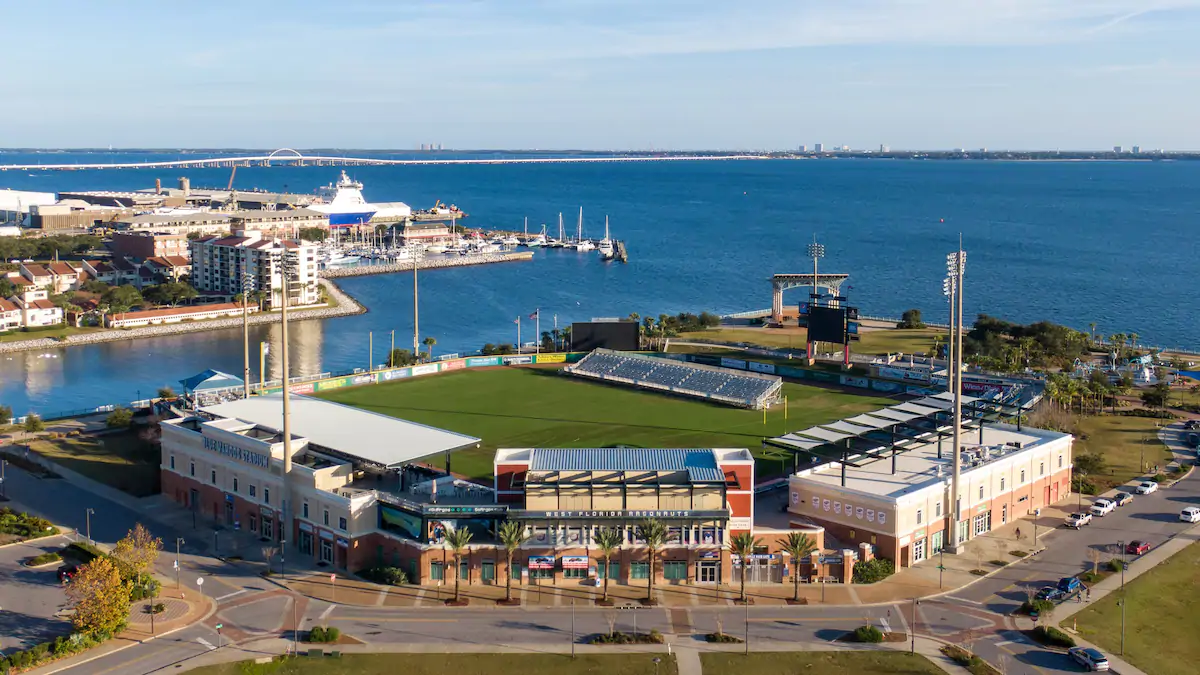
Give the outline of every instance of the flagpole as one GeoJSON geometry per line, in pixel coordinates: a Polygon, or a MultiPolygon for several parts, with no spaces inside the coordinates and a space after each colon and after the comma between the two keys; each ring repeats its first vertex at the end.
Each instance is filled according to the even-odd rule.
{"type": "Polygon", "coordinates": [[[535,355],[540,353],[540,308],[535,311],[535,355]]]}
{"type": "Polygon", "coordinates": [[[519,354],[521,353],[521,327],[520,316],[516,317],[517,330],[517,334],[516,353],[519,354]]]}

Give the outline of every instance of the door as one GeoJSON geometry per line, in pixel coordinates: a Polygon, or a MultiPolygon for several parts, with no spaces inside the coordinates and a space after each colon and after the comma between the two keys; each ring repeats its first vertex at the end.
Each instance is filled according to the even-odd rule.
{"type": "Polygon", "coordinates": [[[320,543],[320,561],[332,564],[333,562],[333,543],[330,541],[322,539],[320,543]]]}
{"type": "Polygon", "coordinates": [[[197,489],[190,489],[189,505],[192,510],[199,510],[199,493],[197,489]]]}
{"type": "Polygon", "coordinates": [[[464,581],[470,581],[470,567],[468,561],[461,561],[459,564],[459,578],[464,581]]]}
{"type": "Polygon", "coordinates": [[[1008,520],[1008,509],[1007,504],[1002,504],[1001,521],[1001,525],[1006,524],[1008,520]]]}
{"type": "Polygon", "coordinates": [[[926,559],[926,540],[923,538],[914,542],[912,546],[912,560],[914,564],[918,563],[926,559]]]}
{"type": "Polygon", "coordinates": [[[234,506],[232,502],[227,500],[225,503],[225,517],[227,525],[232,525],[234,520],[234,506]]]}
{"type": "Polygon", "coordinates": [[[701,583],[717,583],[718,573],[718,563],[711,561],[702,561],[698,563],[698,581],[701,583]]]}
{"type": "Polygon", "coordinates": [[[1051,501],[1051,486],[1047,485],[1044,490],[1044,500],[1043,505],[1047,505],[1054,502],[1051,501]]]}
{"type": "Polygon", "coordinates": [[[483,561],[481,568],[481,580],[485,583],[491,584],[495,579],[495,563],[492,561],[483,561]]]}

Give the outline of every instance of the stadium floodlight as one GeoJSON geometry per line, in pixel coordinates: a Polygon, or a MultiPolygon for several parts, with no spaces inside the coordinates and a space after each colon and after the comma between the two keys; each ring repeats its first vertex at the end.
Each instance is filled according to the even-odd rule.
{"type": "Polygon", "coordinates": [[[953,276],[957,275],[960,276],[965,274],[966,251],[958,251],[946,255],[947,267],[948,273],[953,276]]]}
{"type": "Polygon", "coordinates": [[[825,246],[816,242],[814,237],[814,243],[807,245],[808,256],[811,258],[816,259],[825,257],[825,246]]]}

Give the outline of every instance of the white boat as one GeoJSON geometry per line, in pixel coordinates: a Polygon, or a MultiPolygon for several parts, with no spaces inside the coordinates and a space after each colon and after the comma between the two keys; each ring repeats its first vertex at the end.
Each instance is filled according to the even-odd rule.
{"type": "Polygon", "coordinates": [[[595,249],[595,245],[589,240],[583,239],[583,219],[582,221],[583,208],[580,207],[576,241],[575,246],[576,251],[581,252],[587,252],[595,249]]]}
{"type": "Polygon", "coordinates": [[[547,240],[545,232],[545,226],[543,223],[542,231],[538,234],[531,238],[526,238],[525,245],[529,247],[541,247],[547,245],[547,240]]]}
{"type": "Polygon", "coordinates": [[[338,181],[318,189],[318,195],[324,202],[312,204],[307,208],[329,215],[331,228],[365,224],[379,209],[374,205],[367,203],[362,194],[362,183],[350,179],[343,169],[338,181]]]}
{"type": "Polygon", "coordinates": [[[433,244],[426,247],[425,250],[427,253],[434,254],[441,254],[445,253],[449,250],[447,246],[440,244],[433,244]]]}
{"type": "Polygon", "coordinates": [[[609,231],[609,225],[608,216],[606,216],[605,223],[605,237],[598,243],[597,250],[603,260],[612,260],[615,256],[615,251],[613,242],[610,238],[609,231]]]}
{"type": "Polygon", "coordinates": [[[502,239],[500,243],[504,246],[513,247],[519,246],[521,244],[521,240],[515,236],[510,236],[502,239]]]}

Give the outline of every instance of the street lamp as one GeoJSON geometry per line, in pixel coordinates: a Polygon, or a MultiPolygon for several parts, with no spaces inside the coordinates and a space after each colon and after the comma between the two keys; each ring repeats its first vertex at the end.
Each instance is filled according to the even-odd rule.
{"type": "Polygon", "coordinates": [[[956,554],[960,546],[958,524],[960,515],[959,502],[959,485],[961,470],[961,435],[962,427],[961,390],[962,324],[963,277],[965,270],[966,253],[961,250],[961,236],[959,249],[946,257],[948,275],[952,278],[952,282],[943,288],[952,292],[952,309],[953,315],[951,323],[954,343],[950,350],[957,356],[951,360],[948,378],[953,387],[953,435],[952,439],[953,469],[951,492],[952,501],[948,505],[952,526],[950,530],[950,551],[956,554]]]}
{"type": "Polygon", "coordinates": [[[87,538],[90,544],[94,547],[94,541],[92,538],[90,530],[90,516],[95,513],[94,508],[89,507],[85,509],[86,531],[87,538]]]}
{"type": "Polygon", "coordinates": [[[912,607],[911,640],[910,654],[915,654],[915,644],[917,621],[917,607],[921,604],[918,598],[914,597],[912,601],[913,603],[912,607]]]}
{"type": "Polygon", "coordinates": [[[7,499],[5,483],[5,468],[8,460],[0,459],[0,499],[6,500],[7,499]]]}
{"type": "Polygon", "coordinates": [[[181,587],[180,584],[179,574],[180,570],[180,548],[184,541],[183,537],[176,537],[176,553],[174,565],[176,574],[176,583],[177,589],[181,587]]]}
{"type": "MultiPolygon", "coordinates": [[[[811,317],[811,309],[816,303],[819,297],[818,285],[819,281],[818,272],[818,261],[825,256],[825,249],[824,245],[818,243],[814,234],[813,242],[807,246],[807,251],[808,255],[813,261],[813,287],[809,305],[811,317]]],[[[814,359],[815,351],[815,344],[812,340],[810,335],[806,336],[807,350],[807,357],[810,362],[814,359]]],[[[782,325],[782,314],[780,320],[782,325]]]]}

